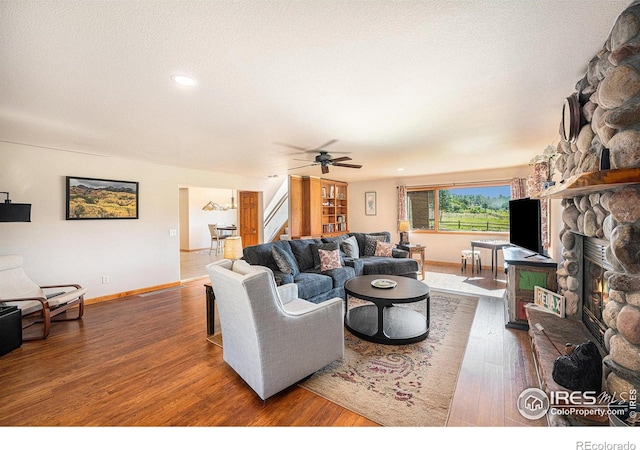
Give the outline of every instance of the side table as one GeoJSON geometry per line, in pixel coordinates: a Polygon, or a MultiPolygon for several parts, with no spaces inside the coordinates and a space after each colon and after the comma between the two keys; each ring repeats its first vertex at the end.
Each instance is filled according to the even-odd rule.
{"type": "Polygon", "coordinates": [[[409,252],[409,257],[412,258],[414,254],[418,254],[420,257],[420,264],[422,280],[426,279],[425,278],[425,268],[426,248],[424,245],[418,244],[403,244],[398,246],[398,248],[409,252]]]}
{"type": "Polygon", "coordinates": [[[209,282],[204,284],[205,288],[206,300],[206,311],[207,333],[207,338],[213,335],[215,331],[215,298],[211,283],[209,282]]]}

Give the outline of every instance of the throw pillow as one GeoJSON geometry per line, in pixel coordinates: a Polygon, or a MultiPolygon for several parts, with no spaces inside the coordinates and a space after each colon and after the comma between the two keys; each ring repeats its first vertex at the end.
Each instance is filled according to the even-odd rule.
{"type": "Polygon", "coordinates": [[[338,249],[340,250],[341,254],[341,258],[343,258],[347,256],[344,252],[344,251],[341,244],[347,239],[351,236],[347,234],[337,236],[327,237],[322,238],[323,243],[334,243],[338,245],[338,249]]]}
{"type": "Polygon", "coordinates": [[[392,252],[392,251],[396,244],[379,241],[376,244],[376,249],[374,255],[375,256],[393,257],[392,252]]]}
{"type": "Polygon", "coordinates": [[[318,251],[320,259],[322,272],[333,269],[340,268],[341,264],[340,254],[338,249],[334,250],[325,250],[319,249],[318,251]]]}
{"type": "Polygon", "coordinates": [[[352,236],[347,239],[340,242],[340,247],[347,257],[355,259],[359,257],[359,249],[357,241],[355,237],[356,236],[352,236]]]}
{"type": "Polygon", "coordinates": [[[374,256],[375,254],[377,242],[380,241],[385,242],[387,238],[383,235],[365,235],[365,247],[364,256],[374,256]]]}
{"type": "Polygon", "coordinates": [[[271,252],[276,264],[281,272],[286,274],[290,274],[294,276],[294,277],[298,276],[300,272],[294,257],[285,250],[279,247],[273,246],[271,252]]]}
{"type": "Polygon", "coordinates": [[[332,242],[331,243],[317,244],[312,244],[312,249],[314,261],[314,269],[319,270],[321,269],[321,263],[319,254],[319,250],[339,250],[339,246],[338,243],[332,242]]]}

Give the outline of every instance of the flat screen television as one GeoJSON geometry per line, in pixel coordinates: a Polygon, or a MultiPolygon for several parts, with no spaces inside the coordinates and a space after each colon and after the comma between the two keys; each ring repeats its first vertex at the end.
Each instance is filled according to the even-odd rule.
{"type": "Polygon", "coordinates": [[[509,201],[510,243],[539,254],[543,255],[541,227],[542,229],[540,201],[538,199],[525,198],[509,201]]]}

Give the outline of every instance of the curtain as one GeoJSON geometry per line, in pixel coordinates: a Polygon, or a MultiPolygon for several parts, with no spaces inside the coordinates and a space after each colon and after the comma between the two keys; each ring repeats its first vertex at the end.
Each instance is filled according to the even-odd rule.
{"type": "MultiPolygon", "coordinates": [[[[544,190],[544,183],[550,179],[550,170],[549,163],[545,161],[534,163],[534,173],[532,183],[529,194],[532,197],[538,197],[544,190]]],[[[544,249],[548,249],[550,241],[549,220],[549,199],[540,199],[541,215],[541,224],[542,244],[544,249]]]]}
{"type": "MultiPolygon", "coordinates": [[[[518,199],[528,197],[534,198],[539,196],[544,190],[544,184],[549,178],[549,164],[546,162],[539,162],[534,164],[534,174],[529,176],[525,179],[519,178],[512,179],[511,184],[511,199],[518,199]]],[[[541,235],[543,248],[548,249],[550,242],[549,217],[549,199],[540,199],[541,215],[541,235]]]]}
{"type": "Polygon", "coordinates": [[[518,199],[526,197],[526,179],[522,178],[515,178],[511,180],[510,187],[511,199],[518,199]]]}
{"type": "Polygon", "coordinates": [[[407,217],[406,189],[406,186],[398,186],[397,189],[398,203],[397,201],[398,209],[398,221],[404,220],[408,220],[407,217]]]}

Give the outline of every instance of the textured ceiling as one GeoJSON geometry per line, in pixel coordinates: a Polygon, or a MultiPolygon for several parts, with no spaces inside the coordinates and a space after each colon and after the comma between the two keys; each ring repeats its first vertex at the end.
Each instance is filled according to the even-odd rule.
{"type": "Polygon", "coordinates": [[[331,168],[330,177],[350,181],[522,165],[557,140],[562,102],[585,72],[588,61],[602,48],[616,19],[631,1],[578,0],[480,1],[333,1],[329,0],[233,1],[51,1],[1,0],[0,5],[0,141],[260,177],[293,174],[321,175],[319,166],[291,171],[314,157],[277,143],[312,149],[336,138],[337,142],[327,147],[328,152],[346,152],[362,169],[331,168]],[[170,78],[174,73],[188,74],[198,79],[196,87],[177,87],[170,78]]]}

